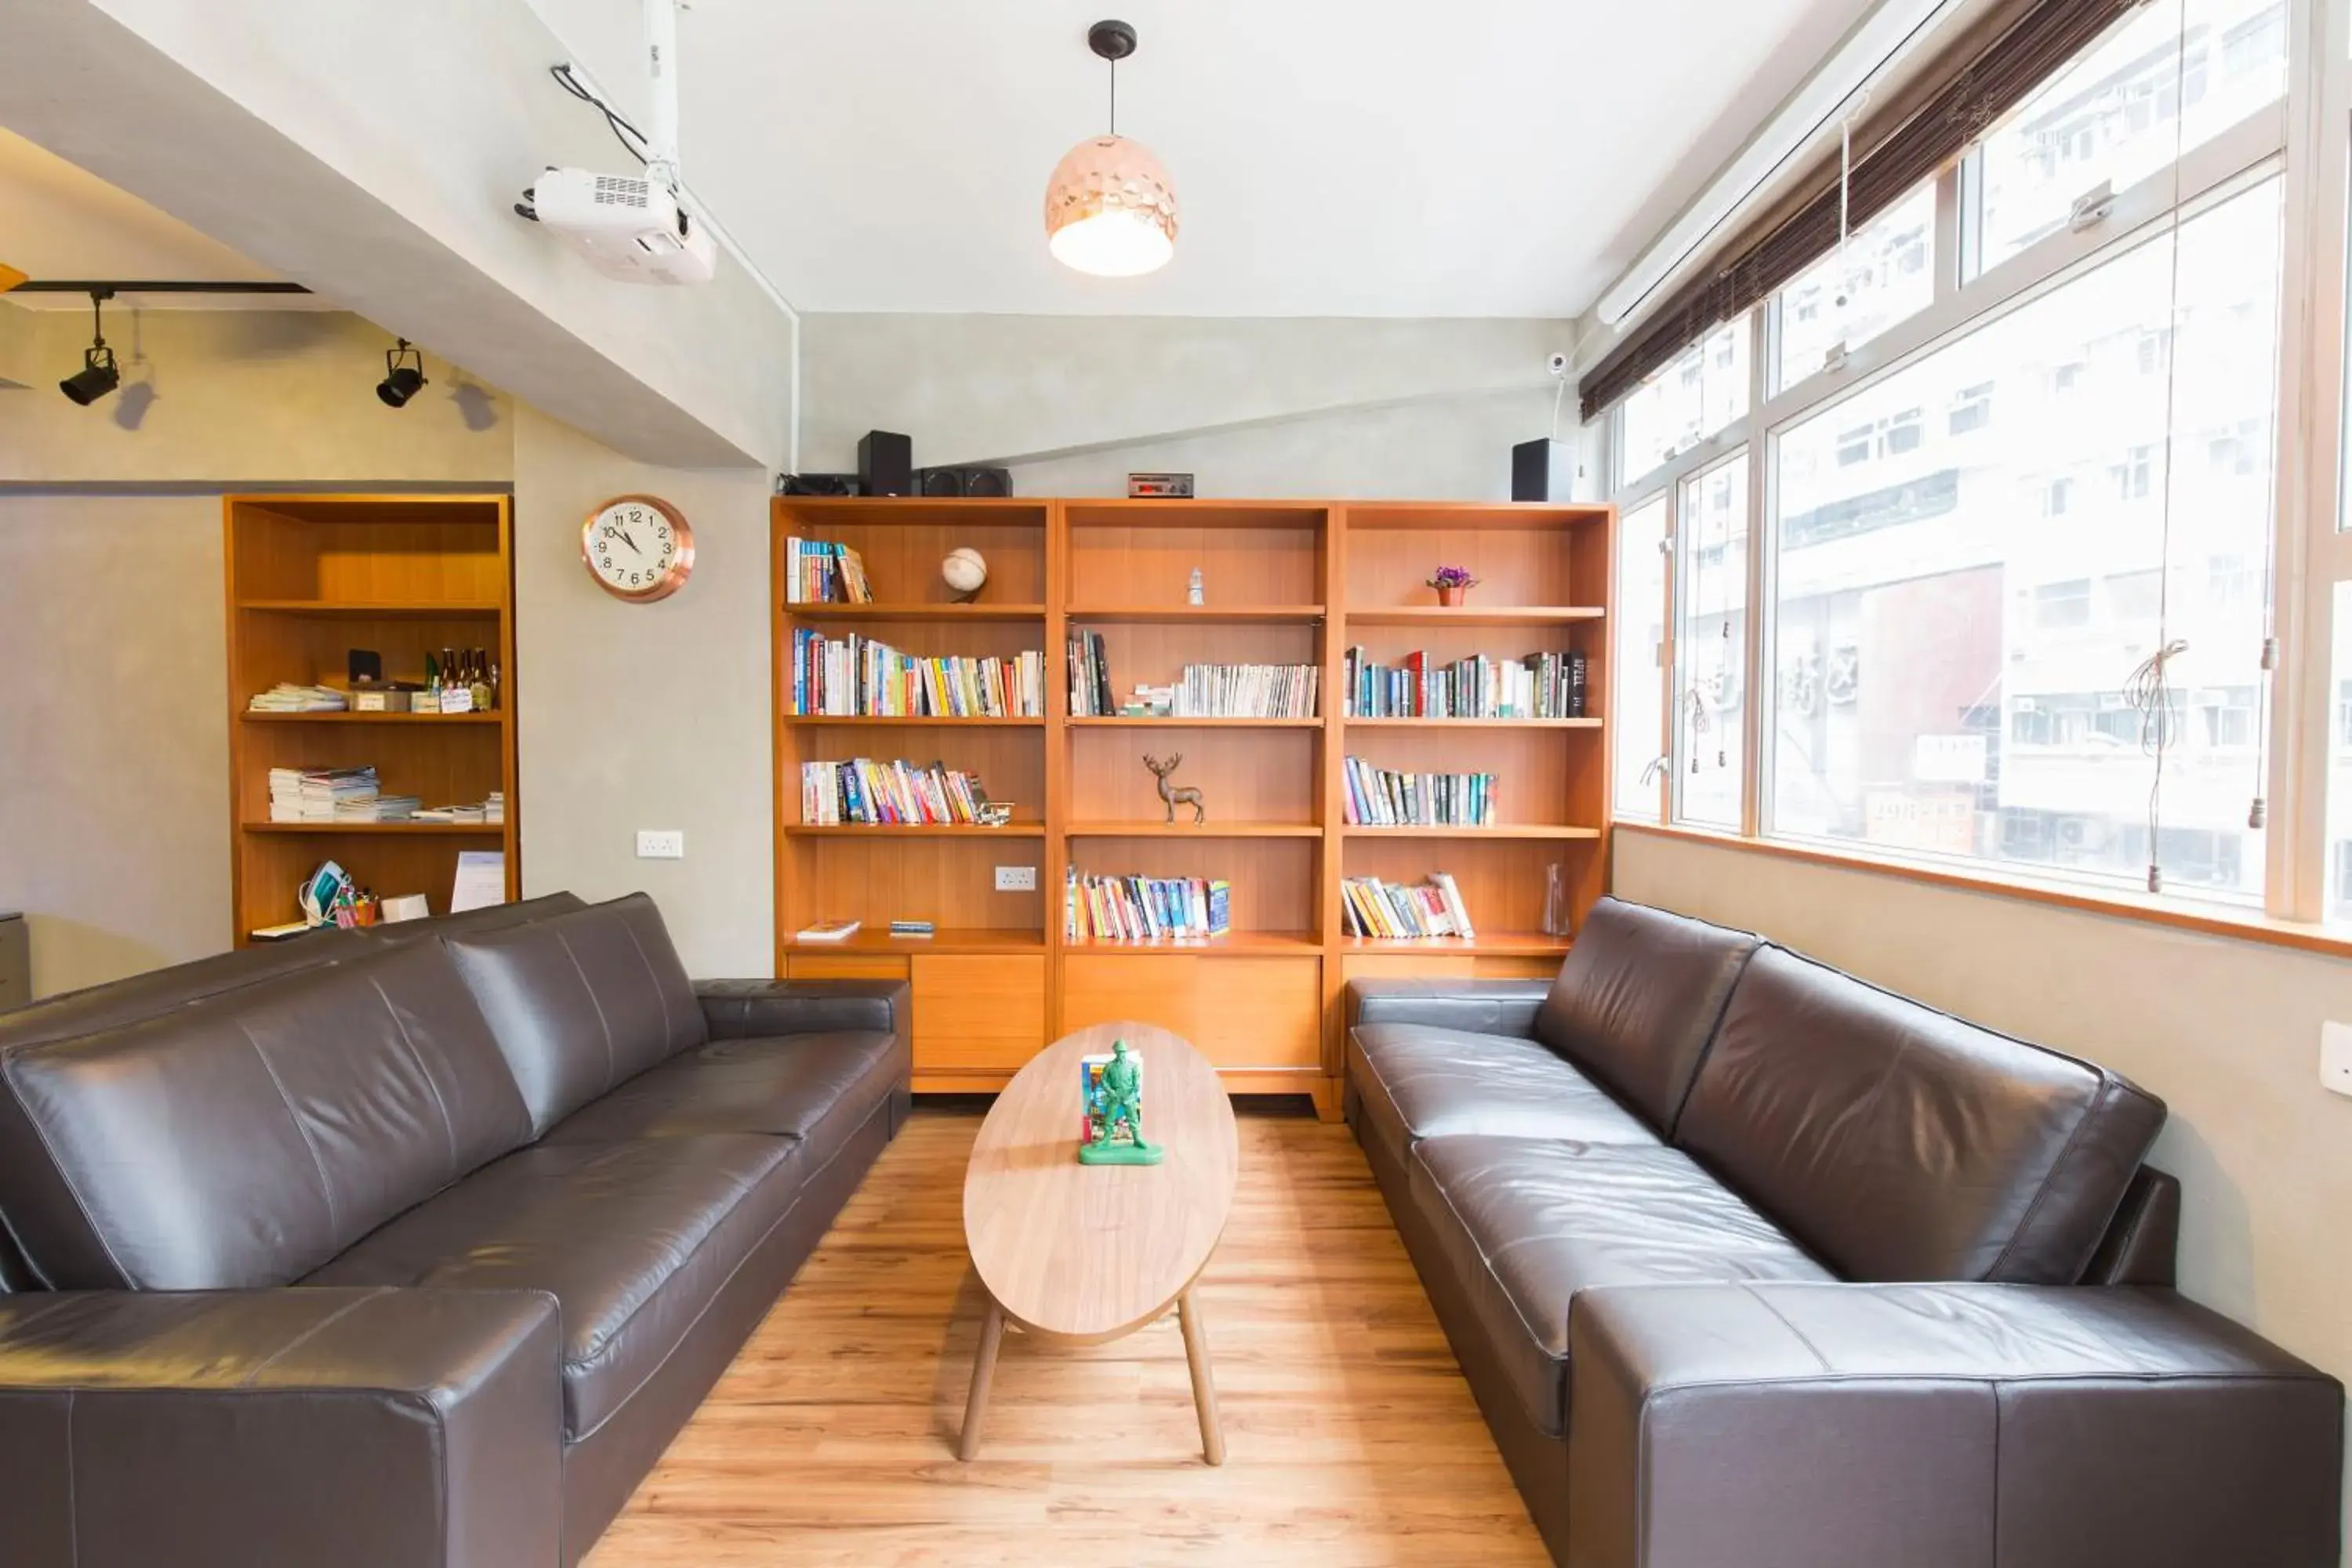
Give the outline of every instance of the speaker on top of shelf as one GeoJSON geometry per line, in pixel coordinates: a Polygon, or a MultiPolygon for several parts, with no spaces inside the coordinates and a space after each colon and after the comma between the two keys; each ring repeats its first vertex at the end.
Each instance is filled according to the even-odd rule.
{"type": "Polygon", "coordinates": [[[791,497],[855,497],[862,494],[861,482],[856,474],[813,473],[782,476],[779,481],[779,494],[791,497]]]}
{"type": "Polygon", "coordinates": [[[1519,502],[1564,502],[1577,500],[1578,468],[1572,443],[1541,438],[1515,445],[1512,449],[1512,500],[1519,502]]]}
{"type": "Polygon", "coordinates": [[[910,437],[875,429],[860,438],[858,445],[858,476],[866,496],[906,496],[915,493],[910,437]]]}
{"type": "Polygon", "coordinates": [[[1004,468],[957,466],[918,470],[915,492],[924,497],[1001,499],[1012,496],[1010,471],[1004,468]]]}

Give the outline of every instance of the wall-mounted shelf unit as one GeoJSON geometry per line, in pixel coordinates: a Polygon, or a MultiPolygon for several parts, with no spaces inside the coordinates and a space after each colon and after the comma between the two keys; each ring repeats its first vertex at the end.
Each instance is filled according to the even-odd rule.
{"type": "Polygon", "coordinates": [[[772,510],[779,972],[793,977],[905,978],[913,984],[917,1090],[992,1091],[1048,1040],[1087,1023],[1136,1017],[1171,1027],[1203,1049],[1236,1092],[1306,1092],[1337,1114],[1343,988],[1350,977],[1549,976],[1570,943],[1541,932],[1548,866],[1559,865],[1577,920],[1606,889],[1609,817],[1605,699],[1615,517],[1608,507],[1325,501],[934,500],[779,498],[772,510]],[[790,708],[792,635],[803,627],[871,637],[920,656],[1046,654],[1046,716],[1008,721],[798,718],[790,708]],[[1483,719],[1348,717],[1343,664],[1350,646],[1384,663],[1421,649],[1433,663],[1575,651],[1587,659],[1586,717],[1483,719]],[[803,761],[933,761],[977,773],[1018,818],[1004,829],[809,826],[799,822],[803,761]],[[1077,629],[1101,635],[1116,696],[1172,680],[1187,663],[1313,665],[1321,687],[1314,718],[1070,716],[1067,637],[1077,629]],[[1065,939],[1062,888],[1071,868],[1088,874],[1223,879],[1232,885],[1233,931],[1223,938],[1146,944],[1065,939]],[[1496,820],[1486,826],[1348,826],[1345,757],[1390,770],[1497,774],[1496,820]],[[1453,875],[1481,933],[1475,940],[1379,941],[1345,934],[1342,878],[1418,883],[1437,870],[1453,875]],[[793,605],[783,595],[785,538],[838,542],[856,548],[880,604],[793,605]],[[1171,782],[1202,789],[1211,820],[1169,824],[1143,754],[1184,753],[1171,782]],[[980,550],[991,576],[977,603],[954,604],[938,566],[958,546],[980,550]],[[1481,580],[1470,606],[1438,607],[1423,579],[1437,564],[1467,565],[1481,580]],[[794,933],[823,920],[864,921],[846,943],[799,942],[794,933]],[[995,890],[997,867],[1034,868],[1034,889],[995,890]],[[932,939],[892,939],[891,918],[935,921],[932,939]],[[1186,602],[1195,567],[1208,602],[1186,602]]]}
{"type": "Polygon", "coordinates": [[[435,914],[447,912],[460,851],[502,850],[508,898],[520,897],[510,502],[502,495],[229,495],[224,503],[231,788],[232,931],[241,946],[254,929],[299,919],[295,889],[319,863],[331,858],[378,895],[425,893],[435,914]],[[491,713],[249,712],[249,699],[280,682],[347,687],[347,651],[357,647],[381,653],[388,678],[419,679],[425,656],[445,647],[485,648],[500,668],[502,705],[491,713]],[[427,806],[478,803],[495,790],[506,795],[503,824],[279,822],[269,820],[270,769],[376,766],[383,791],[421,796],[427,806]]]}

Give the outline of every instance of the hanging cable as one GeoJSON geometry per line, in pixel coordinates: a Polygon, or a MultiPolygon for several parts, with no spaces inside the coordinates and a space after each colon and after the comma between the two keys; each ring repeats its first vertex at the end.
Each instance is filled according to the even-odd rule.
{"type": "Polygon", "coordinates": [[[2170,679],[2171,663],[2188,651],[2188,641],[2170,637],[2169,603],[2172,570],[2170,542],[2173,506],[2175,428],[2178,417],[2181,182],[2180,161],[2185,153],[2187,18],[2185,0],[2175,0],[2179,19],[2176,42],[2174,115],[2175,145],[2170,174],[2168,304],[2163,346],[2166,372],[2163,489],[2160,511],[2157,652],[2136,668],[2122,690],[2125,700],[2141,715],[2142,749],[2155,760],[2148,798],[2147,890],[2151,894],[2161,893],[2161,797],[2167,752],[2177,727],[2170,679]]]}

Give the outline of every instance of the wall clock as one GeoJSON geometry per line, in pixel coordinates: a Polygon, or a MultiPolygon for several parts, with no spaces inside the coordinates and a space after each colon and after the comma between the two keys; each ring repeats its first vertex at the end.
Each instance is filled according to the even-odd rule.
{"type": "Polygon", "coordinates": [[[614,498],[593,510],[582,527],[583,559],[593,578],[606,591],[625,602],[646,605],[667,597],[682,586],[692,571],[695,554],[692,528],[682,513],[669,503],[649,495],[631,494],[614,498]]]}

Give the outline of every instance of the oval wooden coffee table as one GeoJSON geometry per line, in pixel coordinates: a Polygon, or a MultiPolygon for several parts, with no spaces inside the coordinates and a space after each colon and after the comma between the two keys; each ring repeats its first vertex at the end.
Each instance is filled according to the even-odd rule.
{"type": "Polygon", "coordinates": [[[1093,1026],[1055,1042],[1021,1069],[991,1108],[971,1152],[964,1193],[965,1226],[971,1258],[989,1299],[958,1452],[966,1460],[975,1455],[1003,1330],[1007,1321],[1043,1341],[1084,1345],[1120,1339],[1178,1310],[1207,1462],[1222,1465],[1223,1455],[1204,1328],[1193,1287],[1220,1238],[1234,1196],[1239,1155],[1232,1103],[1213,1068],[1187,1041],[1157,1026],[1130,1022],[1093,1026]],[[1109,1051],[1119,1038],[1142,1056],[1144,1136],[1167,1151],[1155,1166],[1080,1165],[1076,1155],[1081,1140],[1080,1058],[1109,1051]]]}

